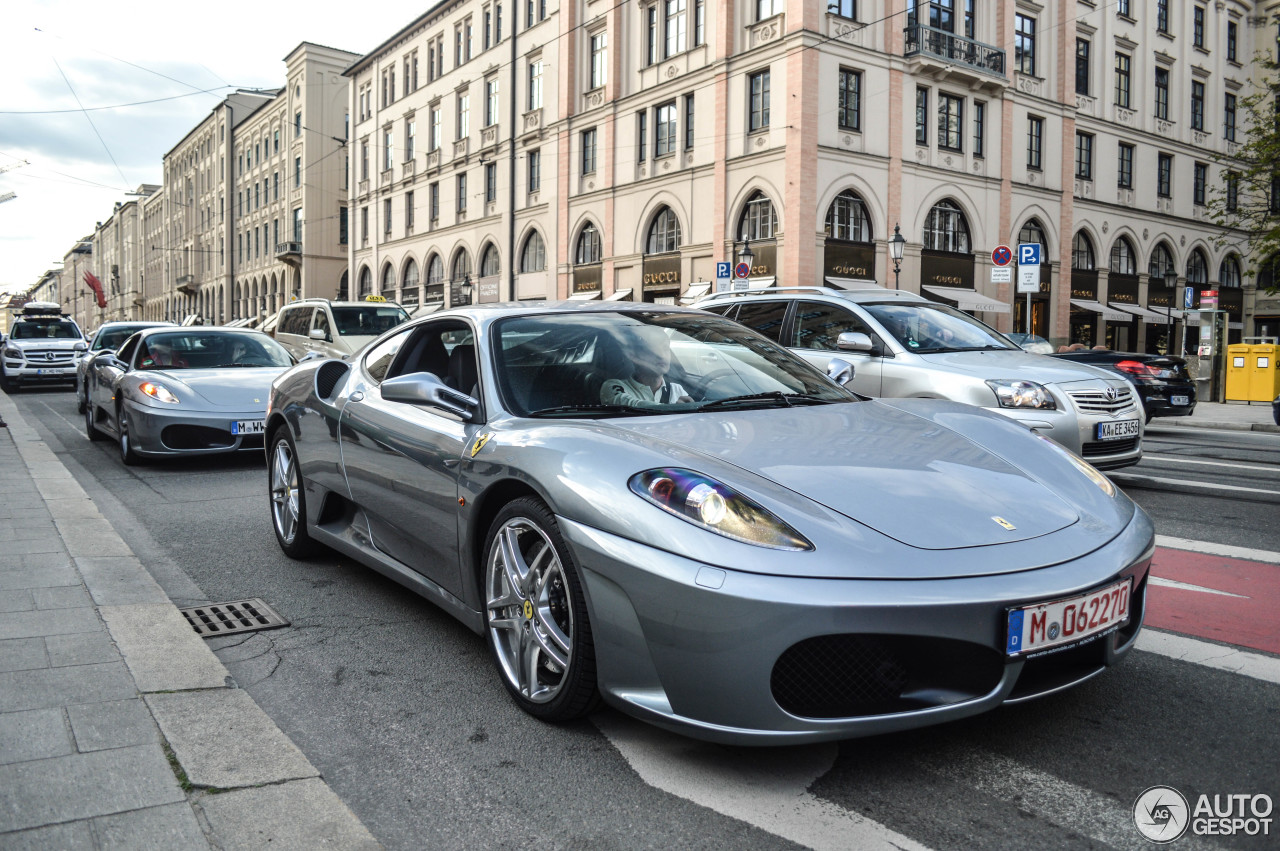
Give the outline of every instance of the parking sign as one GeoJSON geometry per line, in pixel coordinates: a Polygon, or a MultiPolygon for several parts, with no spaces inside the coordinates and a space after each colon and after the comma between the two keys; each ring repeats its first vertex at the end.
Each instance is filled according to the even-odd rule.
{"type": "Polygon", "coordinates": [[[1042,246],[1038,243],[1020,243],[1018,247],[1018,263],[1020,266],[1025,265],[1041,265],[1041,260],[1040,254],[1042,246]]]}
{"type": "Polygon", "coordinates": [[[732,264],[728,262],[716,262],[716,293],[730,291],[732,272],[732,264]]]}

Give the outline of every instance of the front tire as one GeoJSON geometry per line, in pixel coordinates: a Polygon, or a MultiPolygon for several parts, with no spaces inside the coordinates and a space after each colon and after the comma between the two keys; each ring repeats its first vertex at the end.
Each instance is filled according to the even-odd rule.
{"type": "Polygon", "coordinates": [[[269,496],[273,528],[282,551],[291,558],[303,558],[315,552],[316,544],[307,531],[305,496],[297,460],[296,447],[286,427],[281,427],[272,436],[269,476],[269,496]]]}
{"type": "Polygon", "coordinates": [[[549,722],[566,722],[583,716],[599,705],[592,634],[578,569],[550,511],[540,500],[526,496],[507,505],[498,513],[489,532],[485,546],[484,591],[486,599],[486,637],[505,686],[522,710],[549,722]]]}
{"type": "Polygon", "coordinates": [[[132,441],[129,434],[127,414],[122,405],[117,414],[117,423],[119,434],[120,459],[126,466],[135,466],[142,463],[142,459],[134,450],[132,441]]]}
{"type": "Polygon", "coordinates": [[[19,388],[18,383],[12,379],[8,377],[7,373],[0,366],[0,388],[7,394],[12,394],[17,392],[19,388]]]}
{"type": "Polygon", "coordinates": [[[90,405],[86,404],[83,410],[86,435],[88,440],[92,442],[99,442],[103,440],[104,436],[96,427],[94,420],[94,408],[90,405]]]}

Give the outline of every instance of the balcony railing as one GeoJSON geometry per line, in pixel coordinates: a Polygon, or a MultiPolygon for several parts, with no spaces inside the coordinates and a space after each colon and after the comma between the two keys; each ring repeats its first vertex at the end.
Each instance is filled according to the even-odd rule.
{"type": "Polygon", "coordinates": [[[982,73],[1003,78],[1005,74],[1005,51],[946,31],[915,23],[905,28],[904,57],[921,56],[933,57],[970,68],[982,73]]]}
{"type": "Polygon", "coordinates": [[[199,285],[194,275],[190,274],[186,274],[178,277],[176,280],[176,288],[185,293],[191,293],[197,290],[199,285]]]}
{"type": "Polygon", "coordinates": [[[300,255],[302,251],[300,240],[276,243],[275,252],[277,259],[290,255],[300,255]]]}

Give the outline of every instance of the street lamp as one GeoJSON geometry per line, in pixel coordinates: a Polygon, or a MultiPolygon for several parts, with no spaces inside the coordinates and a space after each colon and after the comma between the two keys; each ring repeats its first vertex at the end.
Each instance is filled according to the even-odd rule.
{"type": "Polygon", "coordinates": [[[463,302],[468,305],[472,304],[472,297],[473,287],[469,272],[464,275],[463,282],[459,288],[460,294],[465,301],[463,302]]]}
{"type": "Polygon", "coordinates": [[[1167,302],[1166,356],[1173,355],[1173,337],[1171,312],[1176,293],[1178,275],[1175,269],[1170,266],[1166,268],[1163,277],[1164,283],[1168,291],[1167,302]]]}
{"type": "Polygon", "coordinates": [[[893,237],[888,240],[889,254],[894,266],[895,280],[895,290],[899,290],[900,267],[903,257],[906,241],[900,232],[899,224],[895,224],[894,233],[893,237]]]}
{"type": "Polygon", "coordinates": [[[744,239],[742,248],[738,255],[738,259],[740,263],[744,263],[748,265],[749,269],[753,267],[753,263],[755,255],[749,244],[749,239],[744,239]]]}

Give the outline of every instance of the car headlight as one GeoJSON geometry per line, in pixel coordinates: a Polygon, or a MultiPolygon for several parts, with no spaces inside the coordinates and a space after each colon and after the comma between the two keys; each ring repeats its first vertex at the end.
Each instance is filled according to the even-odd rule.
{"type": "Polygon", "coordinates": [[[697,526],[738,541],[769,548],[796,551],[813,549],[813,545],[795,530],[766,509],[718,481],[690,470],[677,468],[663,468],[638,473],[629,480],[629,487],[633,492],[662,509],[697,526]]]}
{"type": "Polygon", "coordinates": [[[1001,408],[1031,408],[1053,410],[1057,407],[1053,397],[1043,385],[1033,381],[1009,379],[998,379],[985,381],[995,394],[1001,408]]]}
{"type": "Polygon", "coordinates": [[[179,404],[179,399],[175,396],[163,385],[152,382],[144,382],[139,387],[140,391],[146,395],[161,402],[172,404],[179,404]]]}
{"type": "Polygon", "coordinates": [[[1039,434],[1034,435],[1044,441],[1056,451],[1065,457],[1079,470],[1110,497],[1114,497],[1116,493],[1115,485],[1104,475],[1085,460],[1046,436],[1039,434]]]}
{"type": "Polygon", "coordinates": [[[24,358],[22,350],[16,347],[5,347],[3,350],[4,357],[12,359],[21,360],[24,358]]]}

